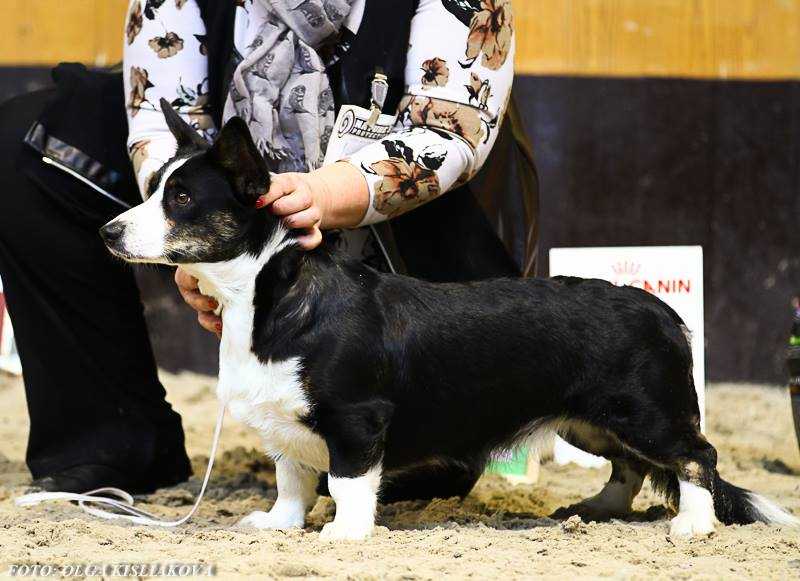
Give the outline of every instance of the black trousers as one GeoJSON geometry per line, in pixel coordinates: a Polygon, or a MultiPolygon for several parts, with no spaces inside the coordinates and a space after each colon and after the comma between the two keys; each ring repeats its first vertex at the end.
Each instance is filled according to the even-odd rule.
{"type": "Polygon", "coordinates": [[[97,234],[98,228],[123,210],[78,181],[67,193],[48,186],[47,171],[60,171],[43,165],[38,154],[21,141],[54,94],[48,90],[19,97],[0,106],[0,272],[22,362],[30,419],[27,463],[35,479],[76,465],[97,464],[112,466],[147,484],[186,479],[191,471],[184,449],[184,437],[179,416],[165,400],[165,391],[159,382],[138,291],[131,268],[110,256],[97,234]],[[38,163],[35,180],[24,170],[38,163]]]}

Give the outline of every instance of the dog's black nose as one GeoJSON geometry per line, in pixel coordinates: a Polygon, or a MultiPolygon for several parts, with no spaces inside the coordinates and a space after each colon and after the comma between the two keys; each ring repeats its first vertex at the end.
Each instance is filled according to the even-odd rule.
{"type": "Polygon", "coordinates": [[[123,234],[125,227],[120,221],[113,221],[100,228],[100,234],[104,241],[108,243],[118,240],[123,234]]]}

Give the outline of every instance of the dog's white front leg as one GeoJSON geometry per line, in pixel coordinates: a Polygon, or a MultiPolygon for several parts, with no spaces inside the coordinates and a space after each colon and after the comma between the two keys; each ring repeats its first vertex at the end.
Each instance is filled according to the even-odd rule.
{"type": "Polygon", "coordinates": [[[360,476],[349,478],[329,475],[328,481],[329,491],[336,504],[335,518],[332,522],[325,524],[321,532],[320,538],[327,540],[362,540],[370,536],[374,528],[377,499],[381,476],[381,467],[379,463],[360,476]]]}
{"type": "Polygon", "coordinates": [[[280,458],[275,461],[278,497],[275,503],[269,512],[255,511],[241,520],[239,524],[247,526],[253,526],[260,529],[279,529],[300,528],[304,526],[306,512],[311,508],[316,500],[316,487],[318,479],[318,473],[314,470],[297,462],[284,458],[280,458]]]}

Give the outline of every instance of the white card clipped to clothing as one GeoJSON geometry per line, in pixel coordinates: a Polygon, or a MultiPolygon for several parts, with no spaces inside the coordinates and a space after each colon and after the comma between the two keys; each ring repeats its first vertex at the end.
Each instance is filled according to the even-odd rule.
{"type": "Polygon", "coordinates": [[[372,112],[365,108],[352,105],[343,105],[340,110],[325,155],[324,165],[329,165],[348,157],[366,146],[386,138],[391,133],[396,121],[396,116],[381,113],[373,126],[369,124],[372,112]]]}
{"type": "MultiPolygon", "coordinates": [[[[375,115],[375,108],[371,111],[362,107],[350,105],[343,105],[335,123],[325,156],[324,165],[329,165],[342,160],[357,152],[366,146],[377,142],[387,137],[392,131],[396,122],[396,116],[385,114],[375,115]],[[369,123],[375,121],[374,125],[369,123]]],[[[342,237],[348,254],[355,257],[362,256],[364,247],[368,240],[370,234],[375,237],[391,271],[395,273],[395,268],[384,245],[373,226],[369,226],[369,232],[365,229],[347,230],[342,237]]]]}

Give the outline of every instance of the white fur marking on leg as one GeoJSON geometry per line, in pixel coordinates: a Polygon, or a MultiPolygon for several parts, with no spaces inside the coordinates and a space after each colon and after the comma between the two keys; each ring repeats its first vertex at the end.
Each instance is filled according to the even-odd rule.
{"type": "Polygon", "coordinates": [[[336,512],[334,520],[324,525],[320,535],[320,539],[331,540],[362,540],[370,536],[373,530],[377,505],[377,495],[380,484],[382,468],[379,463],[362,476],[354,478],[339,478],[329,475],[329,491],[336,504],[336,512]]]}
{"type": "Polygon", "coordinates": [[[306,511],[312,506],[316,499],[317,472],[289,459],[280,458],[275,461],[278,493],[278,498],[269,512],[255,511],[241,520],[239,524],[246,526],[251,526],[261,529],[279,529],[300,528],[304,527],[306,511]]]}
{"type": "Polygon", "coordinates": [[[707,536],[714,533],[716,520],[711,492],[697,485],[679,479],[680,497],[678,515],[671,520],[670,536],[680,537],[707,536]]]}

